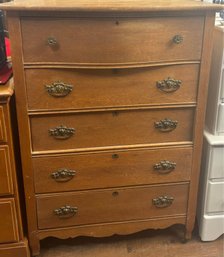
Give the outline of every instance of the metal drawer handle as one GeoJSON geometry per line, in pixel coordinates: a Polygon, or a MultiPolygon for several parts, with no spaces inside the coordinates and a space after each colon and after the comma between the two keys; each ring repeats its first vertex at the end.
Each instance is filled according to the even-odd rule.
{"type": "Polygon", "coordinates": [[[58,81],[56,82],[55,82],[49,85],[45,85],[45,88],[48,94],[54,97],[62,97],[66,96],[70,93],[71,93],[73,89],[73,85],[70,85],[63,82],[58,81]]]}
{"type": "Polygon", "coordinates": [[[65,126],[61,125],[61,126],[51,129],[49,129],[49,135],[52,136],[57,139],[67,139],[74,135],[75,131],[75,129],[73,128],[69,128],[65,126]]]}
{"type": "Polygon", "coordinates": [[[182,83],[182,81],[180,80],[176,80],[172,78],[168,77],[168,78],[161,81],[157,81],[156,84],[156,85],[158,89],[167,93],[170,93],[175,91],[179,89],[182,83]]]}
{"type": "Polygon", "coordinates": [[[164,120],[160,120],[160,121],[154,123],[155,128],[161,131],[162,132],[168,132],[173,130],[176,129],[178,122],[178,121],[173,120],[165,118],[164,120]]]}
{"type": "Polygon", "coordinates": [[[152,199],[152,201],[153,205],[157,207],[158,208],[163,208],[168,207],[173,203],[174,199],[174,197],[168,196],[162,196],[152,199]]]}
{"type": "Polygon", "coordinates": [[[174,42],[172,43],[179,44],[183,42],[183,36],[181,35],[176,35],[174,36],[172,41],[174,42]]]}
{"type": "Polygon", "coordinates": [[[51,175],[51,178],[55,180],[57,182],[65,182],[69,181],[74,177],[76,173],[75,171],[63,168],[64,169],[60,169],[55,172],[54,171],[51,175]]]}
{"type": "Polygon", "coordinates": [[[77,207],[73,207],[66,205],[61,207],[57,209],[56,209],[53,211],[55,215],[56,215],[60,218],[70,218],[74,216],[76,213],[77,215],[78,209],[77,207]]]}
{"type": "Polygon", "coordinates": [[[163,161],[159,161],[161,162],[155,164],[153,167],[155,170],[162,174],[166,174],[169,173],[176,168],[176,163],[164,160],[163,161]]]}
{"type": "Polygon", "coordinates": [[[47,38],[47,43],[49,46],[53,46],[57,45],[57,41],[56,38],[52,37],[48,37],[50,38],[47,38]]]}

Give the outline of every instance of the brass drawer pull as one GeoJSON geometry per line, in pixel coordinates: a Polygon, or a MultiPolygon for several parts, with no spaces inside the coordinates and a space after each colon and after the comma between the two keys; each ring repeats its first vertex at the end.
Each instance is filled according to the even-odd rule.
{"type": "Polygon", "coordinates": [[[56,38],[52,37],[49,37],[47,40],[47,44],[50,46],[56,46],[57,45],[57,41],[56,38]]]}
{"type": "Polygon", "coordinates": [[[162,162],[161,160],[158,164],[157,162],[153,167],[155,170],[162,174],[166,174],[171,172],[171,171],[175,169],[176,165],[176,163],[164,160],[162,162]]]}
{"type": "Polygon", "coordinates": [[[173,197],[169,196],[162,196],[152,199],[152,201],[153,205],[157,207],[158,208],[163,208],[168,207],[173,203],[174,199],[173,197]]]}
{"type": "Polygon", "coordinates": [[[172,78],[168,77],[168,78],[161,81],[157,81],[156,84],[156,85],[158,89],[167,93],[170,93],[175,91],[179,89],[182,83],[182,81],[180,80],[176,80],[172,78]]]}
{"type": "Polygon", "coordinates": [[[70,85],[63,82],[58,81],[56,82],[55,82],[49,85],[45,85],[45,88],[48,94],[54,97],[62,97],[66,96],[70,93],[71,93],[73,89],[73,85],[70,85]]]}
{"type": "Polygon", "coordinates": [[[71,137],[75,132],[75,129],[73,128],[67,128],[66,126],[62,126],[61,124],[61,126],[51,129],[49,129],[49,133],[51,137],[52,136],[57,139],[67,139],[71,137]]]}
{"type": "Polygon", "coordinates": [[[183,41],[183,36],[181,35],[175,35],[173,38],[173,43],[178,44],[182,43],[183,41]]]}
{"type": "Polygon", "coordinates": [[[160,121],[154,123],[155,128],[160,130],[162,132],[168,132],[173,130],[176,129],[178,122],[179,121],[174,121],[170,119],[165,118],[164,120],[160,120],[160,121]]]}
{"type": "Polygon", "coordinates": [[[64,169],[60,169],[55,172],[54,171],[51,175],[51,178],[55,180],[57,182],[66,182],[70,180],[74,177],[76,172],[75,171],[63,168],[64,169]]]}
{"type": "Polygon", "coordinates": [[[60,218],[70,218],[74,216],[78,211],[78,208],[77,207],[73,207],[66,205],[64,206],[59,208],[54,210],[55,211],[53,211],[55,215],[56,215],[60,218]]]}

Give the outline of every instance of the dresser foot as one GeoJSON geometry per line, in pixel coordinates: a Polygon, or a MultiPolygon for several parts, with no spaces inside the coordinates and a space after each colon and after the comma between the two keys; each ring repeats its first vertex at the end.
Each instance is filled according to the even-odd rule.
{"type": "Polygon", "coordinates": [[[31,255],[34,257],[36,257],[40,255],[40,241],[38,237],[36,236],[38,235],[32,235],[30,238],[29,242],[31,251],[31,255]]]}
{"type": "Polygon", "coordinates": [[[182,243],[187,243],[190,239],[191,241],[192,235],[192,231],[190,231],[186,230],[184,236],[183,241],[182,239],[182,243]]]}

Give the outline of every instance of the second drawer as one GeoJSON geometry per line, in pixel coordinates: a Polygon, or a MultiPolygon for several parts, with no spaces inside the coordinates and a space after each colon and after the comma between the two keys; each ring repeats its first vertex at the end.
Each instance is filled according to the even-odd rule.
{"type": "Polygon", "coordinates": [[[98,108],[116,106],[128,106],[168,104],[187,103],[195,103],[196,101],[199,65],[194,64],[188,65],[174,65],[149,68],[123,69],[92,70],[80,69],[26,69],[26,81],[28,101],[28,108],[31,110],[45,110],[49,109],[54,110],[67,109],[98,108]]]}
{"type": "Polygon", "coordinates": [[[190,179],[192,152],[192,148],[172,148],[168,149],[144,150],[99,153],[91,154],[75,154],[45,157],[33,157],[33,164],[35,180],[35,187],[36,193],[58,192],[78,190],[125,186],[172,182],[186,181],[190,179]]]}

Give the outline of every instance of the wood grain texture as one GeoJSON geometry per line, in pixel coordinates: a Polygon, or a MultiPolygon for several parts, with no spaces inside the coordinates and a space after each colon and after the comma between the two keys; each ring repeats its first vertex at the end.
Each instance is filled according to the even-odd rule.
{"type": "Polygon", "coordinates": [[[213,14],[209,12],[206,18],[206,27],[204,34],[204,38],[203,53],[202,58],[200,75],[198,93],[198,97],[197,101],[198,103],[198,107],[196,111],[195,119],[194,136],[194,149],[193,153],[195,157],[192,163],[192,168],[191,181],[189,193],[189,199],[191,199],[188,206],[188,213],[186,225],[186,237],[189,239],[194,226],[196,212],[197,198],[198,187],[200,171],[202,149],[203,139],[203,133],[205,116],[207,95],[208,84],[212,50],[213,40],[212,42],[213,36],[215,18],[213,14]]]}
{"type": "Polygon", "coordinates": [[[11,162],[10,158],[9,149],[7,145],[0,145],[0,185],[0,195],[8,195],[13,194],[13,189],[12,172],[11,162]]]}
{"type": "Polygon", "coordinates": [[[11,53],[14,70],[19,71],[14,73],[14,77],[16,97],[16,104],[20,107],[16,109],[17,113],[19,134],[20,145],[22,166],[23,172],[23,178],[24,182],[27,186],[25,188],[26,203],[27,209],[26,208],[27,214],[33,217],[33,219],[28,219],[29,235],[30,237],[31,231],[37,230],[37,225],[35,219],[35,213],[36,206],[34,200],[34,191],[32,186],[33,182],[32,173],[31,155],[29,146],[30,144],[30,138],[26,136],[30,134],[29,127],[29,123],[27,114],[26,109],[26,105],[24,100],[26,97],[26,92],[22,85],[24,84],[23,69],[21,55],[22,49],[21,42],[20,27],[20,23],[18,19],[13,15],[8,14],[8,28],[11,32],[10,36],[11,42],[11,53]]]}
{"type": "Polygon", "coordinates": [[[9,198],[7,199],[0,199],[0,228],[1,226],[0,241],[2,243],[10,243],[17,242],[19,239],[19,237],[17,225],[17,219],[16,215],[15,202],[13,198],[9,198]]]}
{"type": "Polygon", "coordinates": [[[213,10],[211,9],[219,11],[222,7],[219,5],[214,5],[204,2],[192,0],[185,1],[179,0],[150,0],[152,1],[142,0],[139,2],[132,0],[124,0],[120,1],[112,0],[100,0],[96,2],[92,0],[86,0],[84,1],[80,0],[76,1],[72,0],[43,0],[38,3],[34,0],[14,0],[13,2],[2,4],[1,7],[4,10],[12,10],[33,11],[31,10],[40,11],[77,11],[84,12],[100,11],[104,12],[109,11],[120,11],[125,12],[142,11],[140,12],[149,11],[192,11],[213,10]]]}
{"type": "Polygon", "coordinates": [[[171,104],[185,103],[188,104],[196,103],[198,75],[199,65],[195,64],[190,64],[186,65],[174,65],[148,68],[126,69],[99,70],[61,69],[62,68],[55,69],[29,69],[25,70],[28,104],[29,110],[62,110],[93,108],[131,106],[145,106],[152,105],[171,104]],[[63,97],[54,97],[47,92],[46,85],[51,85],[58,82],[62,82],[73,86],[72,92],[63,97]],[[181,81],[180,88],[173,92],[168,93],[158,89],[157,82],[162,81],[169,78],[181,81]]]}
{"type": "Polygon", "coordinates": [[[12,244],[1,244],[0,247],[0,257],[30,257],[30,253],[27,239],[23,239],[25,240],[12,244]]]}
{"type": "Polygon", "coordinates": [[[188,181],[191,169],[192,148],[188,147],[182,148],[179,147],[175,148],[170,148],[151,150],[118,151],[97,153],[93,154],[80,154],[58,155],[54,156],[33,158],[33,168],[34,172],[36,193],[58,192],[62,192],[87,189],[102,188],[107,188],[121,186],[142,185],[149,184],[173,182],[184,181],[188,181]],[[75,175],[70,181],[64,182],[58,182],[51,177],[51,174],[63,168],[75,171],[75,175]],[[167,174],[163,174],[162,171],[154,169],[154,165],[164,160],[176,163],[176,167],[167,174]]]}
{"type": "Polygon", "coordinates": [[[16,127],[12,128],[13,124],[16,124],[16,118],[14,114],[15,105],[13,100],[13,80],[11,79],[7,84],[0,88],[0,106],[2,123],[4,126],[4,138],[8,139],[3,142],[4,143],[0,142],[0,170],[1,176],[0,181],[0,196],[1,194],[0,203],[0,225],[1,229],[0,234],[0,256],[7,257],[12,257],[17,256],[26,257],[30,256],[27,241],[24,236],[22,219],[21,218],[21,210],[18,186],[19,165],[17,167],[15,160],[14,144],[15,142],[13,136],[14,132],[16,131],[16,127]]]}
{"type": "Polygon", "coordinates": [[[84,225],[98,223],[119,222],[117,221],[123,222],[131,220],[136,220],[179,215],[186,215],[187,202],[188,184],[181,184],[179,185],[171,185],[140,187],[126,188],[115,188],[108,190],[96,190],[73,193],[49,195],[37,196],[38,224],[40,229],[63,227],[78,225],[84,225]],[[54,214],[54,210],[66,205],[79,208],[77,214],[70,218],[60,218],[54,214]],[[155,198],[166,195],[174,198],[173,202],[169,207],[159,208],[153,205],[152,200],[155,198]]]}
{"type": "Polygon", "coordinates": [[[0,96],[0,103],[7,102],[7,101],[14,93],[14,83],[12,77],[5,85],[1,85],[0,96]]]}
{"type": "Polygon", "coordinates": [[[23,47],[23,54],[24,62],[48,63],[61,62],[84,64],[88,65],[101,64],[119,64],[172,61],[195,60],[199,60],[201,55],[201,49],[204,18],[200,16],[198,17],[182,17],[174,18],[170,17],[150,18],[85,18],[36,18],[21,18],[21,24],[23,47]],[[173,41],[174,35],[181,35],[183,38],[183,42],[176,45],[173,41]],[[49,45],[48,38],[54,38],[57,44],[49,45]]]}
{"type": "Polygon", "coordinates": [[[108,112],[90,113],[67,115],[58,115],[36,116],[30,120],[31,128],[32,145],[33,151],[60,150],[110,146],[139,144],[148,143],[156,143],[190,141],[192,140],[192,130],[194,115],[194,108],[178,109],[162,110],[148,110],[126,111],[108,112]],[[50,135],[49,130],[62,125],[76,130],[70,138],[64,140],[56,139],[50,135]],[[178,125],[173,131],[167,132],[162,132],[158,129],[156,129],[154,123],[166,118],[174,121],[178,121],[178,125]]]}
{"type": "MultiPolygon", "coordinates": [[[[119,1],[107,1],[102,2],[81,1],[66,2],[46,1],[33,5],[32,1],[10,3],[12,10],[8,12],[9,26],[12,43],[12,56],[14,68],[23,170],[26,197],[30,244],[33,254],[38,254],[40,250],[39,240],[49,236],[65,238],[83,235],[92,236],[104,236],[133,233],[148,228],[164,228],[176,223],[180,223],[186,226],[186,238],[190,238],[194,222],[197,186],[199,170],[203,121],[205,106],[207,76],[210,62],[211,36],[216,6],[200,2],[180,1],[147,2],[119,1]],[[147,106],[141,103],[142,96],[137,97],[138,90],[129,94],[136,97],[133,101],[125,102],[127,95],[121,95],[120,100],[124,105],[112,101],[109,92],[103,92],[104,96],[100,104],[96,104],[104,87],[101,87],[92,97],[92,104],[84,106],[85,96],[80,97],[83,102],[79,105],[68,106],[52,103],[50,109],[46,99],[46,107],[37,105],[28,111],[27,93],[35,76],[27,77],[38,69],[51,75],[62,68],[61,79],[69,77],[73,68],[80,72],[84,72],[110,74],[112,82],[116,74],[111,75],[111,68],[122,68],[122,72],[127,70],[123,68],[150,66],[144,69],[161,69],[165,65],[176,68],[176,74],[180,74],[180,67],[201,65],[198,71],[194,70],[193,84],[197,81],[199,88],[191,87],[193,92],[181,95],[170,101],[156,97],[162,101],[147,106]],[[37,164],[36,171],[47,165],[47,160],[55,160],[56,166],[60,157],[65,159],[64,164],[70,163],[68,159],[71,155],[71,163],[78,155],[80,165],[83,161],[80,156],[95,155],[105,157],[116,150],[120,154],[128,151],[131,157],[137,149],[144,152],[176,148],[183,148],[194,149],[191,165],[191,178],[184,183],[173,178],[169,181],[153,185],[149,184],[142,186],[133,183],[130,189],[126,183],[120,188],[115,185],[108,189],[86,188],[72,193],[73,187],[62,193],[53,193],[45,194],[45,189],[35,196],[34,184],[35,185],[34,169],[37,164]],[[178,199],[176,207],[171,212],[159,209],[161,216],[151,216],[145,209],[144,201],[156,191],[162,193],[173,192],[178,199]],[[71,220],[59,221],[52,217],[52,208],[59,208],[58,204],[66,204],[65,201],[74,204],[79,201],[82,215],[78,217],[80,226],[71,220]],[[49,130],[61,125],[76,128],[75,134],[71,138],[64,140],[58,140],[49,135],[49,130]],[[179,122],[177,128],[169,133],[159,132],[154,129],[154,123],[164,118],[170,118],[179,122]],[[178,35],[179,31],[184,36],[181,44],[169,45],[174,35],[178,35]],[[56,48],[50,48],[45,44],[48,36],[56,38],[56,48]],[[124,196],[123,200],[110,204],[117,198],[110,195],[115,187],[119,191],[118,196],[124,196]],[[141,211],[135,213],[136,205],[141,211]],[[42,165],[38,168],[38,159],[42,165]]],[[[136,157],[141,163],[141,172],[144,172],[145,162],[152,157],[145,157],[143,162],[140,157],[136,157]]],[[[128,163],[124,161],[122,171],[128,170],[128,163]]],[[[129,85],[133,85],[135,80],[129,79],[129,85]]],[[[185,70],[187,82],[191,79],[185,70]]],[[[102,164],[98,159],[97,170],[102,164]]],[[[35,96],[31,94],[29,105],[35,96]]],[[[119,84],[127,83],[125,78],[125,82],[115,81],[119,84]]],[[[90,76],[92,81],[100,81],[90,76]]]]}
{"type": "Polygon", "coordinates": [[[0,106],[0,143],[7,142],[6,127],[4,114],[4,110],[3,106],[0,106]]]}
{"type": "Polygon", "coordinates": [[[211,242],[202,242],[199,237],[197,229],[194,230],[192,240],[185,244],[181,243],[178,237],[182,232],[183,229],[181,225],[173,226],[167,229],[159,230],[149,230],[126,236],[120,236],[116,235],[108,238],[88,238],[81,237],[73,239],[64,240],[54,239],[47,239],[43,241],[40,257],[64,257],[62,256],[71,257],[75,256],[78,257],[90,257],[94,256],[103,257],[106,255],[109,257],[119,256],[124,257],[154,257],[158,255],[162,257],[199,257],[197,256],[206,257],[223,257],[223,248],[224,238],[223,236],[216,240],[211,242]]]}

